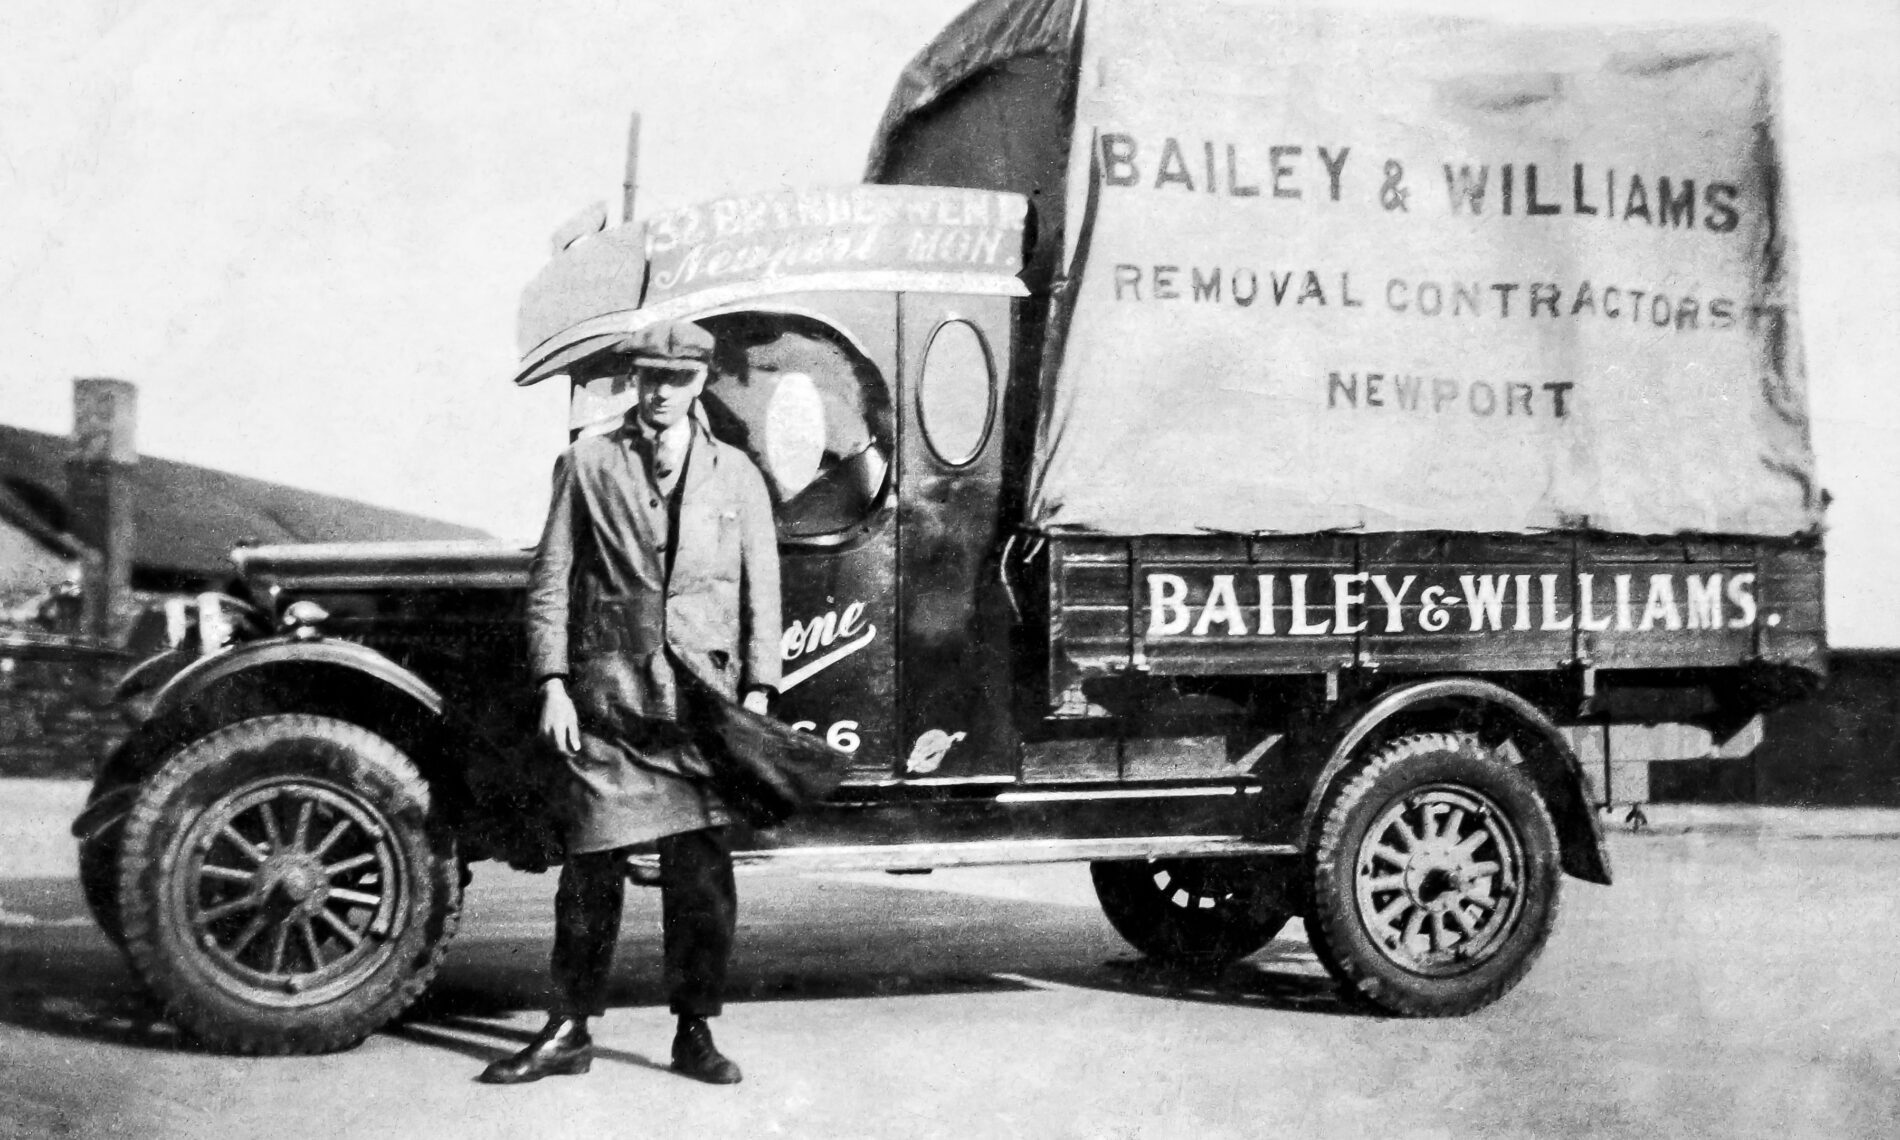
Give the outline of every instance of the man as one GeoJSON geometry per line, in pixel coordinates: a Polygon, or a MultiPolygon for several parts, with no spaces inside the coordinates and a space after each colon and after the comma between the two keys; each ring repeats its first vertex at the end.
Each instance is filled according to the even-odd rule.
{"type": "Polygon", "coordinates": [[[567,855],[558,886],[552,971],[557,994],[546,1026],[523,1051],[490,1065],[481,1078],[495,1084],[587,1072],[593,1055],[586,1019],[601,1015],[622,908],[626,847],[656,840],[660,853],[666,986],[678,1026],[671,1056],[674,1069],[710,1083],[737,1083],[741,1071],[715,1047],[706,1019],[718,1015],[735,926],[736,900],[725,809],[703,782],[707,770],[686,723],[681,670],[722,696],[764,713],[779,677],[781,628],[776,538],[770,502],[761,474],[740,451],[713,438],[693,410],[706,382],[715,341],[698,325],[672,321],[622,341],[638,380],[638,402],[614,433],[580,439],[556,463],[551,510],[529,574],[529,649],[534,678],[542,693],[540,735],[562,755],[570,774],[567,855]]]}

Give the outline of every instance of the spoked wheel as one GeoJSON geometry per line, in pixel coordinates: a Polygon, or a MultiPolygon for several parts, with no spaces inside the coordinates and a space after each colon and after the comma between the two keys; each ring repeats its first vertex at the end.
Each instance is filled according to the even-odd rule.
{"type": "Polygon", "coordinates": [[[1486,954],[1513,926],[1524,903],[1525,850],[1518,830],[1489,798],[1456,785],[1427,786],[1391,806],[1375,821],[1360,845],[1360,861],[1355,880],[1359,913],[1393,960],[1408,969],[1430,977],[1454,973],[1486,954]]]}
{"type": "Polygon", "coordinates": [[[1268,943],[1292,917],[1287,891],[1296,869],[1270,862],[1225,858],[1099,861],[1090,866],[1096,890],[1108,921],[1123,938],[1150,959],[1197,969],[1217,969],[1252,953],[1268,943]]]}
{"type": "Polygon", "coordinates": [[[167,906],[180,912],[199,934],[201,949],[237,987],[266,995],[321,995],[332,989],[346,990],[388,958],[392,948],[386,937],[397,920],[408,870],[401,850],[360,798],[326,781],[294,778],[263,782],[223,801],[202,816],[184,833],[185,866],[167,881],[167,906]]]}
{"type": "Polygon", "coordinates": [[[317,1052],[350,1046],[393,1017],[420,994],[438,965],[459,914],[461,877],[452,846],[430,819],[428,787],[403,754],[383,738],[343,721],[311,716],[275,716],[246,721],[211,734],[174,755],[147,784],[125,825],[120,856],[120,907],[128,956],[174,1019],[205,1043],[242,1052],[317,1052]]]}
{"type": "Polygon", "coordinates": [[[1547,812],[1527,777],[1466,737],[1423,733],[1395,740],[1363,760],[1325,810],[1314,866],[1314,917],[1308,926],[1316,954],[1353,994],[1388,1012],[1419,1017],[1469,1013],[1502,997],[1529,971],[1554,925],[1559,889],[1556,836],[1547,812]]]}

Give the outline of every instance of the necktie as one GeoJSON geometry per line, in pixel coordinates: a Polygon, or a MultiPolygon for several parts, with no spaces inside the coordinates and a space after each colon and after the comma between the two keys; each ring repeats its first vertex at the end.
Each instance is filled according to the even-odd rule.
{"type": "Polygon", "coordinates": [[[670,496],[675,485],[680,465],[681,448],[672,444],[665,436],[657,435],[651,437],[642,437],[645,456],[648,460],[654,481],[664,495],[670,496]]]}

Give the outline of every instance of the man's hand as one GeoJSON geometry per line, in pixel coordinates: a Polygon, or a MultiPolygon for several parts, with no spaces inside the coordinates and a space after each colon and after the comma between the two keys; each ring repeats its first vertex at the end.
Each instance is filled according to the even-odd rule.
{"type": "Polygon", "coordinates": [[[769,711],[769,696],[764,690],[755,689],[746,693],[743,699],[743,707],[748,711],[760,715],[767,715],[769,711]]]}
{"type": "Polygon", "coordinates": [[[564,755],[573,755],[581,750],[581,737],[577,714],[573,703],[566,690],[564,681],[558,678],[549,678],[543,685],[543,702],[539,724],[539,733],[543,740],[564,755]]]}

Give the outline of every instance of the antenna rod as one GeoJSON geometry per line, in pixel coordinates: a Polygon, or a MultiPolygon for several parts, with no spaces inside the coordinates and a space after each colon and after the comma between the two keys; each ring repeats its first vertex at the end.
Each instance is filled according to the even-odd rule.
{"type": "Polygon", "coordinates": [[[623,186],[623,208],[622,217],[623,223],[630,223],[633,218],[637,183],[638,157],[641,116],[637,111],[630,115],[625,172],[623,186]]]}

